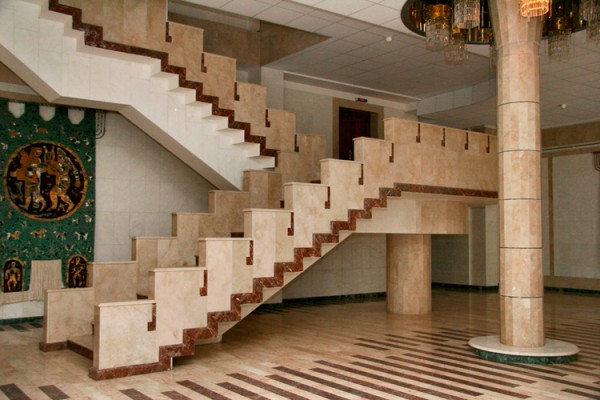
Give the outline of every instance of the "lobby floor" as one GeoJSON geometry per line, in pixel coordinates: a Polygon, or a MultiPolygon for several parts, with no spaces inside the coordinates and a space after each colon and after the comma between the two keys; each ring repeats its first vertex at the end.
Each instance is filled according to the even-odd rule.
{"type": "Polygon", "coordinates": [[[308,304],[295,304],[259,309],[225,335],[222,343],[198,346],[195,356],[175,361],[176,367],[168,372],[96,382],[86,376],[92,362],[68,350],[43,354],[36,347],[42,336],[41,324],[0,325],[0,399],[298,399],[526,399],[600,399],[600,296],[548,292],[545,296],[545,314],[546,336],[574,343],[582,349],[577,362],[565,365],[501,364],[482,360],[473,355],[466,344],[472,336],[498,334],[498,294],[437,289],[433,291],[433,313],[426,316],[403,316],[386,314],[384,299],[345,303],[335,302],[308,304]]]}

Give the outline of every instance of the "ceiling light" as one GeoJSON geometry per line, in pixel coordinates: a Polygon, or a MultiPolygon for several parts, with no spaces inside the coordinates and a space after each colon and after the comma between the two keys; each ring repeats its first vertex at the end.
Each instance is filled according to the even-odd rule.
{"type": "Polygon", "coordinates": [[[454,3],[453,15],[454,13],[453,20],[454,26],[460,29],[471,29],[479,26],[480,22],[480,0],[455,0],[454,3]]]}
{"type": "Polygon", "coordinates": [[[448,45],[450,37],[450,18],[451,10],[449,6],[442,4],[431,4],[426,9],[425,33],[426,39],[426,49],[436,51],[441,50],[448,45]]]}
{"type": "Polygon", "coordinates": [[[535,17],[541,16],[547,13],[550,9],[550,0],[520,0],[519,5],[520,12],[521,16],[530,18],[535,17]]]}

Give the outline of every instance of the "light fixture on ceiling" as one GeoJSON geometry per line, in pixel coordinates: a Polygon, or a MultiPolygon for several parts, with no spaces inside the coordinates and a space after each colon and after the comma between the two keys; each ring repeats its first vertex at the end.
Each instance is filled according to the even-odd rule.
{"type": "Polygon", "coordinates": [[[600,0],[582,0],[580,12],[581,12],[581,17],[586,23],[586,37],[589,42],[595,42],[597,46],[600,41],[600,0]]]}
{"type": "Polygon", "coordinates": [[[479,0],[454,0],[453,19],[454,26],[460,29],[471,29],[479,26],[480,21],[481,1],[479,0]]]}
{"type": "Polygon", "coordinates": [[[520,0],[519,5],[520,15],[529,18],[536,17],[544,15],[549,12],[551,0],[520,0]]]}
{"type": "Polygon", "coordinates": [[[424,17],[425,20],[424,25],[426,41],[426,48],[429,50],[436,51],[441,50],[448,45],[450,38],[450,20],[451,10],[449,6],[444,4],[431,4],[426,7],[424,17]]]}
{"type": "Polygon", "coordinates": [[[444,49],[444,60],[446,64],[451,65],[459,65],[464,63],[467,57],[465,38],[460,31],[456,28],[450,38],[448,45],[444,49]]]}
{"type": "MultiPolygon", "coordinates": [[[[464,40],[464,50],[469,44],[486,45],[493,45],[493,34],[488,4],[489,0],[407,0],[401,11],[401,18],[405,26],[415,33],[426,37],[426,48],[432,50],[446,49],[450,44],[456,46],[460,35],[464,40]]],[[[561,60],[569,56],[570,50],[570,33],[588,28],[588,36],[589,40],[600,42],[600,0],[519,0],[520,11],[527,10],[526,18],[543,15],[545,22],[542,35],[544,39],[548,39],[548,54],[552,60],[561,60]]],[[[448,56],[457,54],[457,47],[448,48],[448,56]]],[[[456,65],[461,62],[451,62],[456,65]]]]}

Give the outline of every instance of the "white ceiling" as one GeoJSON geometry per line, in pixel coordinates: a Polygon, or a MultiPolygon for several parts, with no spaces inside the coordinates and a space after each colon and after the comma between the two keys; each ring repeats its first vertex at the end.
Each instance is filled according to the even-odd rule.
{"type": "MultiPolygon", "coordinates": [[[[370,96],[395,99],[416,108],[419,117],[449,126],[465,128],[485,125],[496,126],[495,93],[495,69],[490,67],[488,46],[469,46],[470,54],[465,64],[456,66],[444,65],[443,52],[432,52],[425,49],[423,38],[412,33],[401,23],[400,10],[406,0],[184,0],[192,3],[237,15],[270,22],[324,35],[330,39],[274,62],[267,66],[301,76],[305,82],[323,80],[325,85],[338,85],[338,89],[348,91],[348,86],[369,89],[370,96]]],[[[549,62],[543,41],[540,67],[541,79],[542,127],[547,128],[600,119],[600,46],[586,42],[584,31],[573,35],[571,55],[568,61],[549,62]]],[[[190,8],[177,3],[175,12],[189,12],[190,8]]]]}

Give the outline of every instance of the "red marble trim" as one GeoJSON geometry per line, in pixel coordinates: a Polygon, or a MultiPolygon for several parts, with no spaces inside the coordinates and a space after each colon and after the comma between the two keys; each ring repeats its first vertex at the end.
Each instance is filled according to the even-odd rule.
{"type": "Polygon", "coordinates": [[[155,331],[156,329],[156,303],[153,303],[152,306],[152,318],[150,322],[148,322],[147,329],[147,331],[155,331]]]}
{"type": "Polygon", "coordinates": [[[166,23],[165,21],[165,41],[169,43],[173,42],[172,41],[172,37],[169,32],[170,32],[170,28],[168,20],[166,23]]]}
{"type": "Polygon", "coordinates": [[[202,53],[201,56],[201,72],[203,73],[207,73],[207,68],[205,64],[205,53],[202,53]]]}
{"type": "Polygon", "coordinates": [[[294,211],[290,212],[290,226],[288,229],[288,236],[293,236],[294,234],[294,211]]]}
{"type": "Polygon", "coordinates": [[[39,350],[43,351],[44,352],[49,352],[63,350],[68,348],[67,344],[67,340],[63,342],[58,342],[52,343],[40,342],[39,345],[39,350]]]}
{"type": "MultiPolygon", "coordinates": [[[[91,47],[96,47],[121,52],[159,59],[161,62],[161,70],[164,72],[174,73],[179,75],[179,86],[196,90],[196,101],[212,103],[212,114],[218,116],[224,116],[229,118],[229,127],[235,129],[243,129],[245,133],[244,140],[251,143],[258,143],[260,146],[260,154],[264,156],[270,156],[275,158],[275,162],[277,162],[277,151],[266,147],[266,138],[262,136],[256,136],[251,134],[251,127],[249,123],[235,121],[233,110],[228,110],[219,108],[219,97],[203,94],[203,86],[201,82],[188,81],[186,78],[186,68],[170,65],[168,64],[168,53],[144,48],[107,41],[103,39],[103,28],[82,22],[82,10],[74,7],[64,5],[59,3],[59,0],[49,0],[49,9],[52,11],[72,16],[73,21],[72,28],[84,32],[85,44],[91,47]]],[[[204,63],[204,52],[201,56],[202,72],[208,72],[204,63]]]]}
{"type": "Polygon", "coordinates": [[[254,248],[253,244],[253,240],[250,240],[249,243],[249,255],[250,256],[246,257],[246,265],[253,265],[253,250],[254,248]]]}
{"type": "Polygon", "coordinates": [[[207,296],[208,292],[208,281],[207,270],[204,270],[204,286],[200,288],[199,293],[200,296],[207,296]]]}
{"type": "Polygon", "coordinates": [[[100,380],[111,379],[149,373],[165,371],[170,368],[170,360],[169,365],[165,366],[161,362],[131,366],[104,369],[100,370],[94,367],[90,368],[88,376],[95,380],[100,380]]]}
{"type": "Polygon", "coordinates": [[[67,348],[72,351],[82,356],[91,360],[93,360],[93,350],[89,349],[71,341],[67,340],[67,348]]]}
{"type": "Polygon", "coordinates": [[[364,163],[361,163],[360,168],[361,166],[361,169],[360,176],[358,180],[358,184],[362,186],[363,184],[364,186],[364,163]]]}

